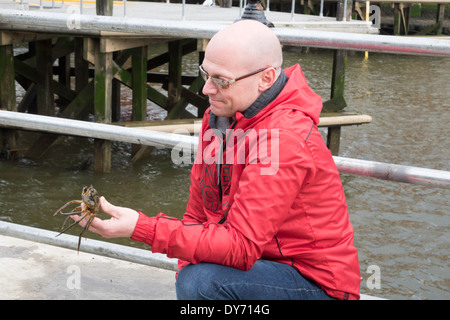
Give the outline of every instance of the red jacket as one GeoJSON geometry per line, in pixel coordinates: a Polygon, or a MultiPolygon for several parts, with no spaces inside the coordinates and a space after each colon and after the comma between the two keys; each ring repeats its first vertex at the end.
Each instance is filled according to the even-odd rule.
{"type": "Polygon", "coordinates": [[[249,270],[257,259],[268,259],[291,265],[305,277],[313,280],[330,295],[342,299],[359,299],[360,274],[357,251],[353,244],[353,229],[349,220],[348,210],[340,177],[330,152],[326,147],[317,127],[322,106],[321,98],[310,89],[299,66],[297,65],[285,70],[288,80],[279,94],[266,106],[250,115],[237,113],[232,128],[225,139],[215,131],[211,131],[211,115],[209,110],[205,113],[196,160],[191,171],[190,197],[183,220],[168,217],[161,213],[156,217],[149,218],[141,213],[132,238],[149,244],[154,252],[166,253],[168,257],[180,258],[180,269],[187,263],[210,262],[234,267],[243,270],[249,270]]]}

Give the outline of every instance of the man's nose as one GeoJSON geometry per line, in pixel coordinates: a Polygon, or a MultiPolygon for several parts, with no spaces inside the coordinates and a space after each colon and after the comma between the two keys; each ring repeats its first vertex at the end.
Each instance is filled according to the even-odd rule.
{"type": "Polygon", "coordinates": [[[206,95],[216,94],[218,90],[217,86],[215,85],[213,81],[209,78],[205,83],[203,87],[202,92],[205,96],[206,95]]]}

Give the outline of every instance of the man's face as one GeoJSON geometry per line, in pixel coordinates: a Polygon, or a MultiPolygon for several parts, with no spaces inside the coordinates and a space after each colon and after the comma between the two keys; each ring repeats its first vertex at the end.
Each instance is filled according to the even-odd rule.
{"type": "MultiPolygon", "coordinates": [[[[221,88],[210,79],[207,80],[203,89],[203,94],[208,95],[212,111],[215,115],[223,117],[234,117],[237,112],[243,112],[256,100],[260,93],[258,90],[258,83],[260,78],[260,74],[256,74],[233,83],[227,88],[221,88]]],[[[205,54],[205,58],[202,64],[202,68],[209,76],[223,79],[232,80],[248,73],[248,69],[239,67],[239,59],[223,52],[215,52],[218,50],[207,50],[205,54]]],[[[255,71],[250,69],[250,72],[255,71]]]]}

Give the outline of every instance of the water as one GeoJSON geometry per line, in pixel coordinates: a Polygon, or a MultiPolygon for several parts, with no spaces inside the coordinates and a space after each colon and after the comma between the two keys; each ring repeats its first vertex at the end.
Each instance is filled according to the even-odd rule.
{"type": "MultiPolygon", "coordinates": [[[[342,175],[351,221],[355,230],[355,244],[358,249],[361,268],[361,292],[391,299],[450,299],[449,238],[449,213],[450,191],[349,175],[342,175]],[[373,288],[370,268],[380,268],[380,289],[373,288]]],[[[450,149],[448,124],[450,120],[450,85],[448,78],[450,59],[380,54],[371,53],[366,61],[362,52],[349,55],[346,83],[347,110],[372,115],[373,122],[367,125],[343,128],[340,156],[444,170],[450,170],[450,149]]],[[[106,174],[95,174],[91,168],[84,170],[77,168],[86,158],[92,158],[93,140],[69,137],[56,146],[39,161],[23,159],[16,162],[0,162],[0,220],[58,231],[64,218],[51,216],[66,201],[79,199],[82,186],[92,184],[113,204],[130,207],[152,216],[160,212],[179,217],[184,211],[188,196],[190,166],[174,165],[170,158],[170,150],[154,149],[150,159],[130,164],[130,146],[122,143],[113,143],[112,171],[106,174]]],[[[332,58],[331,51],[305,53],[285,48],[285,66],[300,63],[311,87],[325,99],[329,98],[332,58]]],[[[191,54],[184,61],[188,73],[195,74],[197,57],[191,54]]],[[[157,108],[149,108],[149,119],[163,118],[165,113],[157,108]]],[[[146,246],[124,239],[108,240],[108,241],[141,247],[146,246]]],[[[89,238],[101,239],[90,232],[89,238]]],[[[125,97],[123,103],[129,103],[130,99],[125,97]]],[[[80,229],[70,232],[77,235],[80,229]]]]}

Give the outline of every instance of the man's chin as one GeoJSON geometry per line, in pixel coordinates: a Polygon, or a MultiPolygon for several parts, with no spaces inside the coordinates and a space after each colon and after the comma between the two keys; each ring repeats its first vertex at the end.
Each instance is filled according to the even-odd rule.
{"type": "Polygon", "coordinates": [[[226,111],[222,108],[218,107],[213,104],[211,104],[211,110],[216,116],[223,117],[230,117],[234,115],[228,114],[230,113],[226,111]]]}

